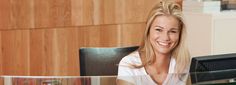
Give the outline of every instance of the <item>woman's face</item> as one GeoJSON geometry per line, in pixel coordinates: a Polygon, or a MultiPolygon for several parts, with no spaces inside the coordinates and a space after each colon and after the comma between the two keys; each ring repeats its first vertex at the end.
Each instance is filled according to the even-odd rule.
{"type": "Polygon", "coordinates": [[[157,16],[154,20],[151,26],[150,31],[149,37],[151,44],[154,48],[155,53],[168,55],[168,53],[169,55],[174,48],[175,48],[179,41],[180,35],[181,29],[180,31],[179,25],[179,21],[175,18],[172,16],[157,16]]]}

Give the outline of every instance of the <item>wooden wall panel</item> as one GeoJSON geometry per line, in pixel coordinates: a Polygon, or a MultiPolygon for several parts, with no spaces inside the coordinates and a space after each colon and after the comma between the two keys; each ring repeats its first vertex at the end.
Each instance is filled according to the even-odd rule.
{"type": "Polygon", "coordinates": [[[2,46],[1,42],[2,44],[1,40],[2,42],[1,35],[1,30],[0,32],[0,85],[4,85],[3,81],[3,77],[2,79],[1,75],[3,75],[3,71],[2,67],[3,63],[2,64],[3,61],[2,50],[2,46]]]}
{"type": "MultiPolygon", "coordinates": [[[[117,3],[116,2],[121,0],[103,0],[103,2],[100,2],[100,6],[99,4],[100,8],[99,6],[100,9],[96,9],[98,10],[97,12],[101,12],[99,14],[101,15],[97,16],[95,16],[95,19],[97,20],[93,21],[96,22],[93,24],[112,24],[121,23],[117,20],[122,17],[116,15],[117,11],[120,10],[120,9],[116,7],[117,5],[117,3]],[[96,18],[101,18],[99,19],[96,18]]],[[[95,15],[96,15],[96,13],[95,11],[95,15]]]]}
{"type": "Polygon", "coordinates": [[[118,0],[121,2],[118,2],[117,7],[118,8],[123,8],[119,11],[121,12],[120,16],[116,16],[117,18],[121,17],[121,21],[119,22],[124,23],[130,23],[145,22],[146,20],[146,18],[151,8],[157,3],[159,3],[159,0],[141,0],[137,1],[129,0],[118,0]]]}
{"type": "Polygon", "coordinates": [[[95,25],[114,24],[130,23],[145,22],[149,11],[155,4],[159,3],[159,0],[142,0],[140,1],[126,0],[87,0],[72,0],[72,25],[78,26],[89,25],[95,25]]]}
{"type": "MultiPolygon", "coordinates": [[[[2,63],[3,62],[3,55],[2,55],[2,44],[1,44],[2,43],[2,39],[1,39],[1,31],[0,31],[0,75],[2,75],[4,73],[2,72],[3,70],[2,70],[2,65],[4,64],[2,63]]],[[[1,83],[1,82],[0,83],[1,83]]],[[[1,84],[0,84],[1,85],[1,84]]]]}
{"type": "Polygon", "coordinates": [[[10,0],[1,0],[0,3],[0,19],[1,17],[0,22],[0,30],[3,29],[9,29],[10,25],[10,0]]]}
{"type": "Polygon", "coordinates": [[[12,31],[3,31],[1,32],[2,44],[2,57],[3,55],[2,61],[4,61],[0,63],[4,64],[2,66],[4,75],[29,75],[29,64],[30,66],[29,59],[29,30],[14,30],[12,31]]]}
{"type": "Polygon", "coordinates": [[[81,47],[101,47],[128,46],[139,45],[145,25],[146,17],[151,7],[155,4],[159,2],[159,0],[141,0],[137,1],[129,0],[19,0],[1,0],[0,3],[0,64],[0,75],[33,75],[42,76],[53,75],[51,76],[60,75],[69,75],[74,76],[79,75],[79,56],[78,49],[81,47]]]}
{"type": "Polygon", "coordinates": [[[45,30],[33,30],[31,31],[30,32],[30,46],[31,44],[30,49],[31,49],[30,54],[30,63],[34,63],[35,64],[31,64],[30,69],[32,73],[30,74],[35,75],[45,75],[47,74],[48,66],[51,67],[48,65],[52,65],[46,62],[48,61],[47,57],[52,57],[50,56],[46,56],[46,53],[50,53],[48,52],[48,48],[51,48],[45,45],[46,41],[45,43],[45,30]]]}
{"type": "Polygon", "coordinates": [[[55,62],[57,61],[56,66],[57,69],[58,67],[58,71],[56,75],[79,75],[79,64],[78,47],[78,43],[77,45],[78,40],[77,35],[78,35],[77,33],[77,29],[71,28],[67,29],[58,29],[57,33],[58,39],[56,42],[58,43],[58,52],[61,54],[57,56],[60,56],[58,60],[54,60],[56,61],[55,62]]]}
{"type": "Polygon", "coordinates": [[[6,74],[17,75],[33,75],[37,76],[58,75],[79,75],[79,56],[78,49],[81,47],[106,47],[125,46],[138,45],[140,37],[141,36],[144,24],[127,24],[123,25],[113,25],[95,26],[91,26],[71,28],[61,28],[43,29],[21,30],[17,30],[1,31],[1,37],[3,41],[1,42],[2,48],[2,54],[3,74],[8,75],[6,74]]]}
{"type": "Polygon", "coordinates": [[[77,29],[69,28],[67,29],[50,29],[36,30],[32,30],[31,33],[31,63],[36,63],[31,65],[31,75],[79,75],[79,66],[78,61],[79,59],[77,53],[78,55],[78,50],[77,52],[78,47],[77,42],[78,42],[76,36],[77,38],[77,29]]]}
{"type": "Polygon", "coordinates": [[[1,9],[0,13],[0,17],[4,19],[1,19],[0,21],[0,25],[1,29],[27,29],[35,27],[35,28],[46,27],[56,27],[67,26],[71,26],[71,4],[70,0],[20,0],[22,1],[16,0],[1,0],[1,5],[0,9],[1,9]]]}
{"type": "Polygon", "coordinates": [[[35,11],[35,26],[36,28],[47,27],[56,27],[71,26],[71,4],[70,0],[33,0],[35,1],[34,5],[35,11]]]}
{"type": "Polygon", "coordinates": [[[117,46],[120,41],[119,40],[119,33],[120,25],[105,25],[103,26],[93,26],[83,27],[82,30],[84,30],[84,35],[83,35],[85,40],[84,41],[84,46],[89,47],[106,47],[117,46]]]}
{"type": "Polygon", "coordinates": [[[143,33],[145,29],[145,23],[138,23],[136,24],[131,24],[113,25],[93,26],[90,26],[82,27],[78,30],[79,40],[80,46],[79,47],[83,46],[90,47],[109,47],[120,46],[124,46],[139,45],[141,40],[143,36],[143,33]]]}
{"type": "Polygon", "coordinates": [[[94,8],[93,4],[93,0],[71,0],[71,8],[72,14],[71,12],[72,16],[71,18],[72,22],[72,25],[76,26],[87,25],[92,25],[93,23],[93,8],[94,8]]]}
{"type": "Polygon", "coordinates": [[[10,14],[10,24],[11,24],[10,28],[15,29],[24,29],[33,28],[34,26],[34,5],[33,0],[10,0],[10,9],[11,7],[10,11],[11,9],[10,14]]]}
{"type": "Polygon", "coordinates": [[[121,43],[119,43],[123,46],[126,46],[139,45],[143,37],[143,34],[145,30],[145,25],[146,27],[145,23],[140,23],[138,24],[124,24],[122,25],[121,34],[121,43]]]}
{"type": "Polygon", "coordinates": [[[0,3],[0,18],[1,16],[0,25],[0,29],[19,29],[30,28],[34,27],[34,12],[33,8],[34,4],[33,5],[33,0],[20,0],[22,1],[16,0],[1,0],[0,3]]]}
{"type": "Polygon", "coordinates": [[[119,42],[121,42],[120,37],[121,36],[120,33],[121,26],[119,25],[112,25],[108,26],[99,26],[101,27],[97,29],[100,29],[100,34],[101,32],[100,37],[100,46],[109,47],[119,46],[119,42]]]}
{"type": "Polygon", "coordinates": [[[1,24],[0,24],[2,28],[0,29],[18,29],[41,28],[56,27],[73,26],[77,26],[98,25],[110,24],[133,23],[142,22],[146,21],[146,17],[151,7],[155,4],[159,2],[159,0],[143,0],[139,1],[127,0],[45,0],[25,0],[21,1],[15,0],[5,0],[1,1],[1,5],[2,3],[1,12],[2,12],[0,16],[4,16],[5,19],[1,20],[1,24]]]}

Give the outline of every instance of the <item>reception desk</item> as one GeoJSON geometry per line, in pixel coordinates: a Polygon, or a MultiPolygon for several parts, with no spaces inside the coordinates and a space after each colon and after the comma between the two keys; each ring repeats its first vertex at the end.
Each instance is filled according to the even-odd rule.
{"type": "MultiPolygon", "coordinates": [[[[121,80],[116,76],[2,76],[0,77],[1,83],[1,85],[117,85],[117,81],[120,82],[121,80]]],[[[207,85],[205,84],[216,85],[232,85],[236,84],[236,80],[235,82],[236,76],[236,71],[234,70],[227,70],[223,71],[205,72],[192,73],[184,74],[170,74],[168,75],[179,76],[187,76],[187,80],[191,80],[185,83],[187,85],[197,85],[201,84],[207,85]]],[[[128,77],[127,75],[127,78],[136,78],[136,77],[140,79],[142,77],[147,77],[145,76],[136,76],[128,77]]],[[[129,82],[124,82],[122,79],[123,83],[119,83],[119,84],[126,85],[129,83],[130,84],[129,82]]],[[[134,85],[141,84],[136,82],[134,85]]],[[[140,81],[138,80],[138,82],[142,82],[140,81]]]]}

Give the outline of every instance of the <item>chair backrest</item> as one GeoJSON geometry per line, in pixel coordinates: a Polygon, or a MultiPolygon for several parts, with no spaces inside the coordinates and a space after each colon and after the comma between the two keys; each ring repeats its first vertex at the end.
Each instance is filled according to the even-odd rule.
{"type": "Polygon", "coordinates": [[[79,49],[80,63],[80,75],[83,76],[96,76],[113,75],[117,75],[118,69],[118,65],[120,60],[125,56],[138,49],[138,46],[134,46],[130,47],[110,47],[106,48],[98,47],[81,48],[79,49]]]}

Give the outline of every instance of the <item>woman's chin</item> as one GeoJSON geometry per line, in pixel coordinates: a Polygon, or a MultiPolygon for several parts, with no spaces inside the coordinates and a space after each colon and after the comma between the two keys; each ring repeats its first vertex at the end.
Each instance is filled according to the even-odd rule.
{"type": "Polygon", "coordinates": [[[159,49],[157,53],[164,54],[170,54],[170,50],[166,49],[161,49],[160,51],[159,49]]]}

